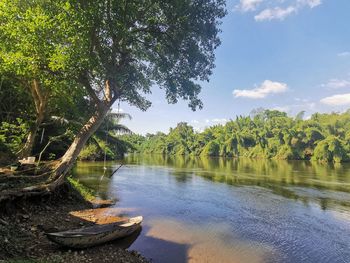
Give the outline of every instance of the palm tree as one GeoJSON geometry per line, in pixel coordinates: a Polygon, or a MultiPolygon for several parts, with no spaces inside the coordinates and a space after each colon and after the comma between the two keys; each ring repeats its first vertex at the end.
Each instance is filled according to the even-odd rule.
{"type": "Polygon", "coordinates": [[[121,157],[127,150],[129,146],[125,141],[119,139],[117,135],[126,134],[130,134],[133,132],[124,125],[120,124],[120,120],[126,118],[130,120],[131,116],[127,113],[115,112],[110,111],[107,115],[104,121],[99,128],[91,138],[89,141],[95,144],[100,152],[104,154],[104,160],[109,159],[113,159],[117,157],[121,157]]]}

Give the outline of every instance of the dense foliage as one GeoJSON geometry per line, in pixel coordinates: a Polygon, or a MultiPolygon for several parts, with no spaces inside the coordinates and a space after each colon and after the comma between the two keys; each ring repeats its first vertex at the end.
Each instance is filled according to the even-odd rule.
{"type": "Polygon", "coordinates": [[[239,157],[287,159],[292,160],[314,160],[324,162],[344,162],[350,160],[350,110],[344,113],[321,114],[317,113],[307,120],[303,120],[302,114],[298,114],[295,118],[289,117],[286,113],[273,110],[259,110],[247,117],[239,116],[223,125],[218,125],[207,128],[202,132],[195,132],[193,128],[186,123],[180,123],[167,134],[161,133],[142,135],[127,135],[122,138],[133,146],[132,151],[148,153],[175,155],[181,155],[239,157]]]}
{"type": "MultiPolygon", "coordinates": [[[[19,111],[12,115],[10,122],[1,117],[0,121],[13,126],[25,119],[25,137],[16,139],[16,145],[8,145],[9,136],[6,124],[2,129],[1,147],[21,158],[40,153],[45,150],[54,158],[61,157],[53,178],[58,178],[60,174],[67,174],[81,151],[86,150],[80,155],[90,159],[89,151],[99,151],[97,158],[104,152],[114,157],[98,134],[103,128],[99,130],[114,102],[123,101],[144,111],[152,104],[145,96],[155,84],[164,90],[168,103],[175,103],[180,99],[186,100],[192,110],[203,107],[198,95],[201,89],[200,81],[208,81],[214,67],[214,51],[220,43],[219,35],[221,20],[226,13],[224,0],[178,1],[149,0],[141,1],[110,0],[106,1],[47,0],[35,1],[11,0],[0,0],[0,79],[8,78],[11,88],[16,87],[19,98],[24,97],[29,101],[13,105],[22,106],[29,118],[19,118],[19,111]],[[58,149],[52,149],[55,144],[58,149]]],[[[118,141],[109,133],[110,140],[114,140],[114,146],[118,141]]],[[[10,108],[6,106],[5,111],[9,112],[10,108]]]]}
{"type": "MultiPolygon", "coordinates": [[[[51,94],[49,103],[44,117],[37,130],[31,155],[38,157],[40,153],[45,147],[49,143],[42,155],[43,159],[55,159],[62,156],[73,139],[74,135],[80,128],[82,124],[90,113],[89,108],[90,104],[73,86],[70,91],[63,91],[58,94],[51,94]]],[[[21,83],[9,76],[2,75],[0,79],[0,163],[8,163],[15,160],[25,145],[30,128],[36,121],[36,114],[34,104],[29,89],[25,88],[21,83]]]]}
{"type": "MultiPolygon", "coordinates": [[[[34,147],[32,151],[32,155],[37,157],[42,153],[41,160],[47,160],[56,159],[62,156],[73,139],[74,135],[80,128],[90,112],[89,111],[89,102],[72,92],[69,97],[51,97],[51,103],[49,106],[49,114],[47,113],[38,130],[39,136],[36,136],[34,147]]],[[[35,115],[29,93],[4,78],[0,87],[0,96],[1,100],[0,109],[0,163],[3,164],[14,162],[18,154],[25,143],[30,126],[35,120],[35,115]]],[[[118,139],[118,135],[124,133],[132,133],[129,129],[119,123],[121,118],[127,117],[130,118],[129,114],[117,113],[109,113],[104,121],[96,132],[89,140],[79,157],[82,160],[92,160],[115,159],[121,157],[127,150],[127,143],[118,139]]]]}

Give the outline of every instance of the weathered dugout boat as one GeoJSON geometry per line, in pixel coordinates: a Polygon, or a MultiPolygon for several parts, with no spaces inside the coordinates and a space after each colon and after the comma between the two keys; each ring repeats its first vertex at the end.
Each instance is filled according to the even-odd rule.
{"type": "Polygon", "coordinates": [[[109,224],[99,225],[78,229],[60,232],[50,233],[46,233],[47,237],[52,241],[66,247],[77,248],[84,248],[94,246],[108,242],[117,239],[131,235],[134,232],[139,228],[143,220],[142,216],[138,216],[127,220],[109,224]]]}

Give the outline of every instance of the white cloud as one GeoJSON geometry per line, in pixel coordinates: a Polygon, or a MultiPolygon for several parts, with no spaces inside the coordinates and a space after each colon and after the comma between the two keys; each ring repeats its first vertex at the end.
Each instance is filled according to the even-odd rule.
{"type": "Polygon", "coordinates": [[[216,118],[211,120],[213,121],[211,122],[218,124],[226,124],[224,123],[228,122],[228,120],[224,118],[216,118]]]}
{"type": "Polygon", "coordinates": [[[289,106],[276,106],[271,109],[275,110],[288,113],[291,109],[291,107],[289,106]]]}
{"type": "Polygon", "coordinates": [[[335,79],[330,79],[326,84],[322,84],[321,86],[333,89],[345,88],[350,87],[350,80],[340,79],[333,78],[335,79]]]}
{"type": "Polygon", "coordinates": [[[345,57],[350,56],[350,52],[348,51],[343,51],[345,52],[341,52],[336,55],[340,57],[345,57]]]}
{"type": "Polygon", "coordinates": [[[281,93],[285,92],[289,89],[288,88],[287,84],[279,82],[274,82],[270,80],[265,80],[261,85],[250,90],[244,89],[243,90],[235,89],[233,92],[234,97],[242,97],[256,99],[261,99],[266,97],[271,94],[281,93]]]}
{"type": "Polygon", "coordinates": [[[314,102],[310,102],[303,99],[302,99],[299,104],[292,104],[280,106],[276,106],[272,108],[272,109],[288,113],[289,114],[298,113],[301,111],[314,111],[316,107],[316,103],[314,102]]]}
{"type": "Polygon", "coordinates": [[[298,0],[298,2],[297,3],[302,6],[307,5],[311,8],[317,7],[318,6],[322,4],[322,1],[320,0],[298,0]]]}
{"type": "Polygon", "coordinates": [[[276,7],[271,8],[267,8],[261,11],[256,15],[254,17],[255,20],[259,22],[264,21],[279,20],[283,20],[287,17],[293,14],[298,12],[301,9],[305,7],[313,8],[318,6],[322,4],[322,0],[296,0],[295,2],[286,7],[274,6],[276,7]]]}
{"type": "Polygon", "coordinates": [[[290,7],[284,8],[276,7],[272,9],[269,8],[262,11],[259,14],[254,16],[254,19],[257,21],[264,21],[268,20],[268,21],[276,19],[281,20],[283,20],[288,16],[297,11],[296,7],[292,6],[288,6],[290,7]]]}
{"type": "Polygon", "coordinates": [[[240,3],[237,5],[235,7],[236,10],[239,10],[243,12],[253,11],[257,8],[259,4],[263,2],[263,0],[240,0],[240,3]]]}
{"type": "Polygon", "coordinates": [[[320,100],[321,103],[332,106],[339,106],[350,105],[350,93],[346,93],[348,94],[339,94],[327,97],[324,98],[320,100]]]}
{"type": "Polygon", "coordinates": [[[207,128],[214,125],[219,125],[219,124],[223,125],[227,123],[229,120],[225,118],[215,118],[211,119],[193,120],[191,120],[191,122],[195,131],[197,132],[201,132],[205,130],[207,128]]]}

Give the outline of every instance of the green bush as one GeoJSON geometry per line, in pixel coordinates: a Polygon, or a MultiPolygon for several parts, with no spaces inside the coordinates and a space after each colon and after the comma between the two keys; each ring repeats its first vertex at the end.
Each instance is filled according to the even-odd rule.
{"type": "Polygon", "coordinates": [[[28,133],[28,126],[22,119],[18,118],[17,118],[15,123],[1,122],[0,127],[0,151],[15,154],[21,149],[28,133]]]}
{"type": "Polygon", "coordinates": [[[281,146],[276,156],[275,157],[276,159],[289,160],[293,160],[300,159],[300,156],[294,151],[293,150],[289,145],[285,145],[281,146]]]}
{"type": "Polygon", "coordinates": [[[201,154],[201,155],[208,156],[219,156],[220,150],[220,146],[217,142],[213,141],[210,141],[204,148],[201,154]]]}
{"type": "Polygon", "coordinates": [[[87,144],[82,150],[79,155],[78,159],[81,160],[97,160],[99,159],[101,154],[100,151],[96,145],[97,144],[87,144]]]}
{"type": "Polygon", "coordinates": [[[345,149],[345,146],[342,141],[340,141],[337,137],[330,135],[332,136],[328,136],[325,140],[320,141],[317,145],[314,151],[314,154],[312,158],[314,160],[324,162],[333,162],[337,163],[349,160],[345,149]]]}

